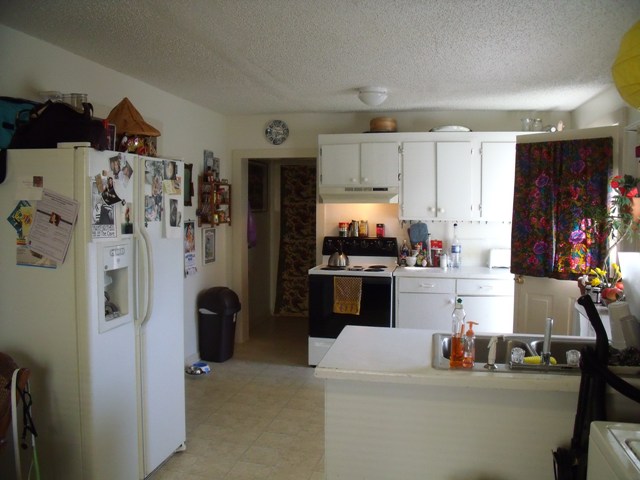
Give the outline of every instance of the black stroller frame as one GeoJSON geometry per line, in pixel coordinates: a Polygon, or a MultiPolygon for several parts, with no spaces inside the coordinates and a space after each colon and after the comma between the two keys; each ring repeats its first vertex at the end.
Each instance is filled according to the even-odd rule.
{"type": "Polygon", "coordinates": [[[584,295],[578,299],[578,303],[585,308],[588,318],[596,333],[596,340],[595,349],[591,347],[584,347],[581,351],[580,367],[581,371],[581,379],[573,433],[569,449],[560,447],[553,452],[555,480],[586,480],[587,472],[589,436],[591,422],[596,421],[606,420],[606,410],[605,393],[607,384],[623,395],[635,401],[640,403],[640,390],[610,371],[608,367],[609,353],[608,336],[593,301],[589,295],[584,295]]]}

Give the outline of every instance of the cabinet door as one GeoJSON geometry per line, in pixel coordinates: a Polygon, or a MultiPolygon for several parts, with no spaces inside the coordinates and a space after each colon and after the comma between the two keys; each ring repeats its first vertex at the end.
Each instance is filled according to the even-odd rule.
{"type": "Polygon", "coordinates": [[[321,150],[321,160],[320,164],[321,172],[321,185],[341,186],[358,185],[360,181],[360,144],[340,144],[338,145],[322,145],[321,150]]]}
{"type": "Polygon", "coordinates": [[[400,293],[398,296],[398,303],[396,325],[399,328],[429,329],[444,332],[450,332],[451,328],[451,314],[453,310],[454,294],[449,294],[400,293]]]}
{"type": "Polygon", "coordinates": [[[481,147],[482,168],[481,179],[481,219],[488,220],[511,221],[512,217],[514,183],[515,171],[515,142],[484,142],[481,147]]]}
{"type": "Polygon", "coordinates": [[[405,142],[402,147],[401,176],[400,203],[401,201],[400,218],[412,220],[436,218],[436,142],[405,142]]]}
{"type": "Polygon", "coordinates": [[[361,171],[360,182],[362,185],[387,187],[394,186],[398,187],[399,161],[398,143],[393,142],[382,142],[378,143],[361,143],[360,148],[361,171]]]}
{"type": "Polygon", "coordinates": [[[436,172],[437,184],[437,217],[453,220],[466,220],[474,218],[473,201],[472,170],[472,147],[470,142],[437,142],[436,146],[437,164],[436,172]]]}
{"type": "Polygon", "coordinates": [[[461,296],[466,314],[466,320],[470,320],[479,323],[473,329],[478,333],[512,333],[514,328],[514,296],[461,296]]]}

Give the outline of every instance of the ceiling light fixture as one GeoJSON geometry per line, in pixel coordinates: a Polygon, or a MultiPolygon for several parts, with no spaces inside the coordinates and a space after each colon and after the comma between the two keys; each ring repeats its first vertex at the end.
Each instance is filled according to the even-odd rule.
{"type": "Polygon", "coordinates": [[[383,103],[387,99],[388,93],[386,88],[382,87],[363,87],[359,89],[358,98],[364,103],[369,106],[377,106],[383,103]]]}

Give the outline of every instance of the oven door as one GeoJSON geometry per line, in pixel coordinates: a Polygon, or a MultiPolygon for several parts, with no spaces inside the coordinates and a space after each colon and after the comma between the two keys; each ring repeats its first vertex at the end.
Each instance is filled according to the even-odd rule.
{"type": "Polygon", "coordinates": [[[393,277],[362,276],[362,290],[360,310],[360,315],[333,313],[334,296],[333,275],[310,275],[309,277],[309,336],[317,338],[330,338],[335,339],[346,325],[353,325],[383,327],[393,327],[393,311],[392,304],[393,290],[392,286],[393,277]]]}

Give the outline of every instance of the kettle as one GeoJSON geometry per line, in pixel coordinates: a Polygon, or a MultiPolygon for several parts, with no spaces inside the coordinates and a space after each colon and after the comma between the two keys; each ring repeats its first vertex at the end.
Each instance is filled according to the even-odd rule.
{"type": "Polygon", "coordinates": [[[349,260],[347,255],[340,250],[335,252],[330,256],[328,261],[328,265],[332,267],[345,267],[349,265],[349,260]]]}

